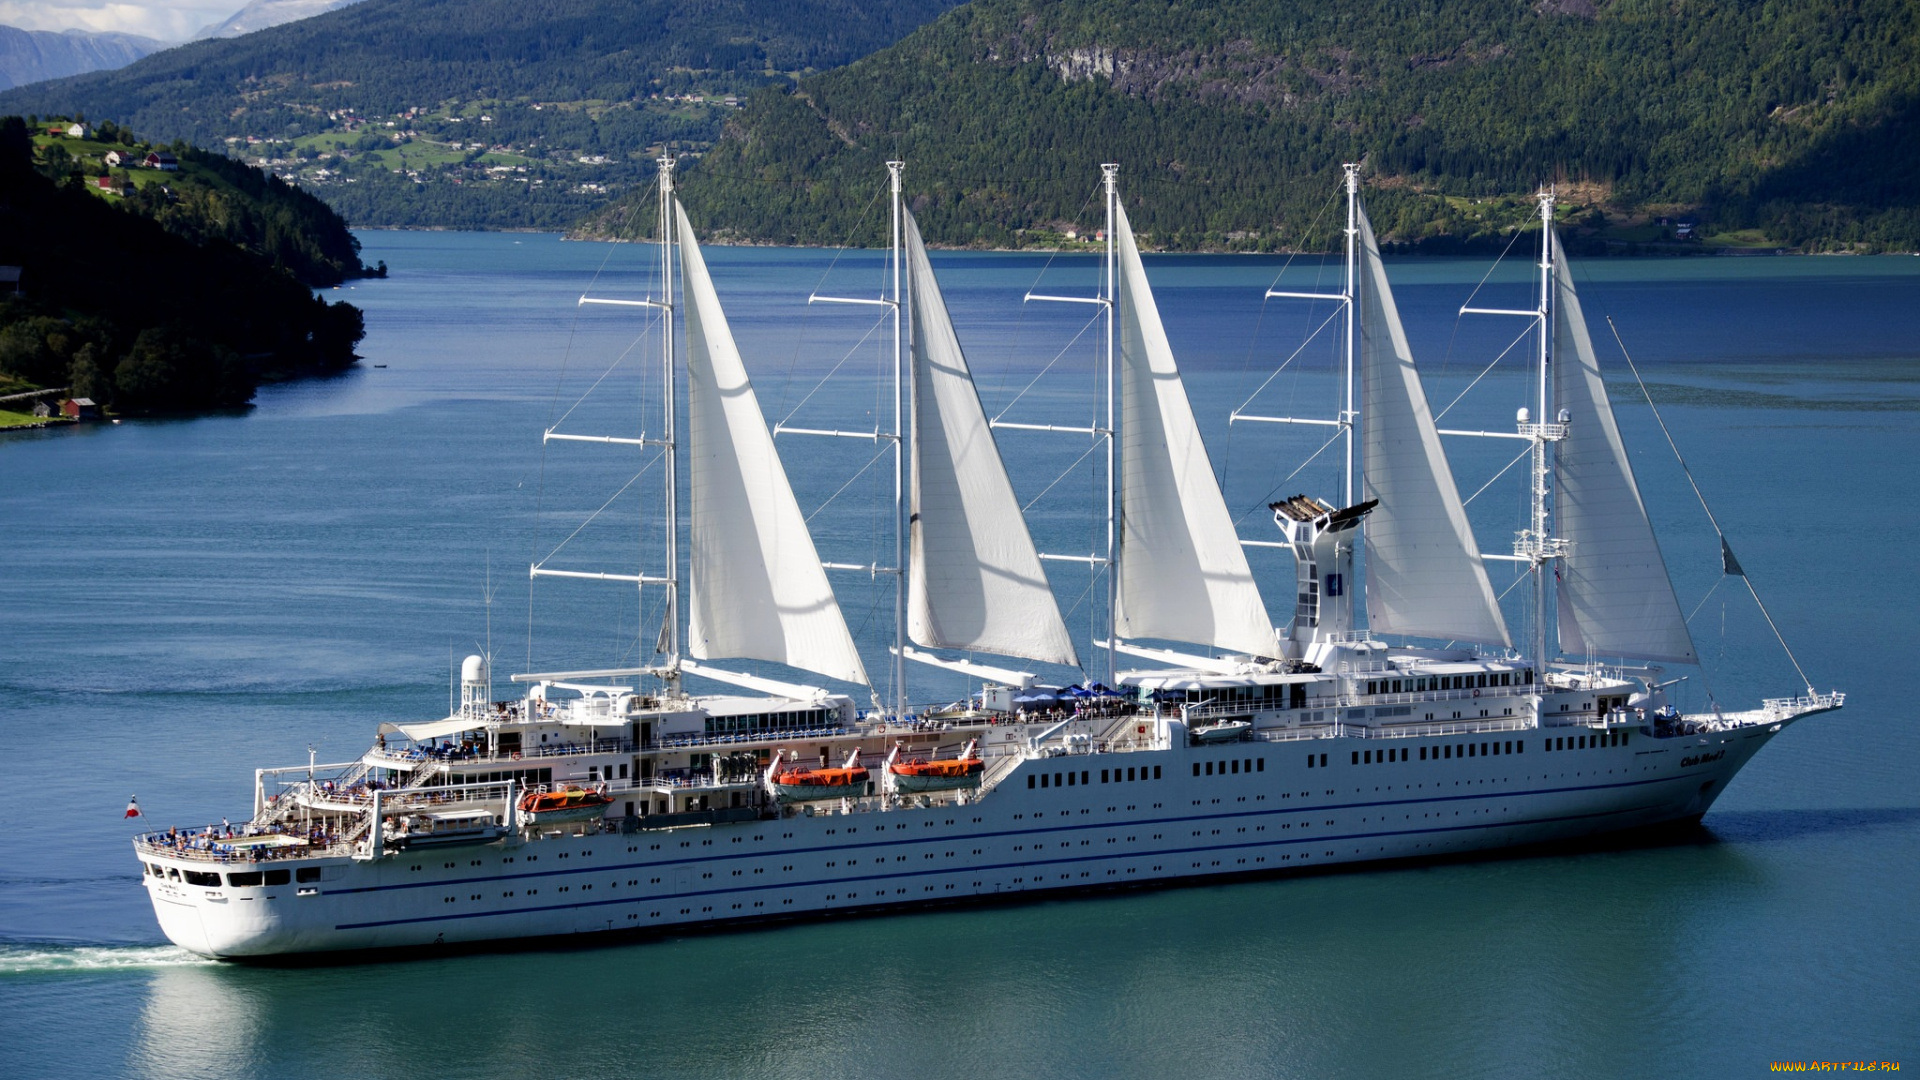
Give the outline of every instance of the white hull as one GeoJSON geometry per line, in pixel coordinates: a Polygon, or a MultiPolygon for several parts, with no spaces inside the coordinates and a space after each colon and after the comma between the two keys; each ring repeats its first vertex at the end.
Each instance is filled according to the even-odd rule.
{"type": "Polygon", "coordinates": [[[1497,732],[1500,743],[1524,743],[1523,751],[1478,757],[1495,733],[1396,739],[1329,738],[1036,758],[1022,762],[973,803],[768,818],[730,824],[543,838],[447,851],[404,852],[367,863],[346,858],[283,864],[318,868],[320,881],[275,887],[196,887],[149,874],[144,878],[166,936],[191,951],[225,959],[343,950],[376,950],[737,922],[1073,889],[1130,886],[1473,852],[1563,840],[1699,817],[1752,755],[1785,725],[1776,722],[1715,734],[1657,738],[1634,733],[1625,745],[1545,753],[1542,739],[1587,728],[1497,732]],[[1100,770],[1117,765],[1161,778],[1100,784],[1100,770]],[[1419,751],[1472,743],[1476,757],[1421,760],[1419,751]],[[1410,760],[1354,765],[1353,754],[1407,749],[1410,760]]]}

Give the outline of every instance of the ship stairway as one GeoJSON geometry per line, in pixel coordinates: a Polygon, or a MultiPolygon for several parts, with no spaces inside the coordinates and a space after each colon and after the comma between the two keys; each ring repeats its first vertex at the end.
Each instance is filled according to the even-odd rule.
{"type": "Polygon", "coordinates": [[[429,760],[423,762],[409,774],[407,778],[399,787],[404,790],[433,786],[434,782],[442,777],[443,771],[442,763],[429,760]]]}
{"type": "Polygon", "coordinates": [[[1025,755],[1018,753],[1009,753],[989,759],[981,781],[981,792],[991,791],[1026,760],[1025,755]]]}
{"type": "MultiPolygon", "coordinates": [[[[305,781],[288,788],[282,792],[256,824],[265,825],[284,824],[302,812],[328,799],[316,781],[305,781]]],[[[354,767],[331,781],[339,789],[346,790],[361,782],[371,770],[365,763],[356,763],[354,767]]]]}
{"type": "Polygon", "coordinates": [[[1158,749],[1154,717],[1138,714],[1126,714],[1118,717],[1095,737],[1094,743],[1097,748],[1104,751],[1158,749]],[[1146,729],[1144,733],[1140,731],[1141,726],[1146,729]]]}
{"type": "Polygon", "coordinates": [[[373,817],[371,813],[361,815],[356,822],[344,835],[341,842],[350,847],[356,846],[369,831],[373,822],[373,817]]]}
{"type": "MultiPolygon", "coordinates": [[[[285,789],[270,805],[266,813],[254,822],[260,825],[283,824],[295,817],[302,809],[310,808],[316,802],[324,801],[325,797],[317,782],[302,782],[285,789]]],[[[351,768],[331,781],[338,789],[347,790],[364,781],[373,769],[364,762],[356,762],[351,768]]]]}

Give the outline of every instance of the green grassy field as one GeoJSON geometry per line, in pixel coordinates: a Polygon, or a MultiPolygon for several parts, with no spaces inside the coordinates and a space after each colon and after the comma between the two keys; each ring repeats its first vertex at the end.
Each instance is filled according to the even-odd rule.
{"type": "Polygon", "coordinates": [[[43,420],[30,414],[5,410],[0,410],[0,429],[32,426],[41,424],[43,420]]]}

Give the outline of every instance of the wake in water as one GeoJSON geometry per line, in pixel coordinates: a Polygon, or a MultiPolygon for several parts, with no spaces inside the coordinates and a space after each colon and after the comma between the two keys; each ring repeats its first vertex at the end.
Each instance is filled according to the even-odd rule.
{"type": "Polygon", "coordinates": [[[0,977],[61,972],[80,972],[164,968],[213,965],[218,963],[175,946],[143,945],[102,946],[68,945],[48,943],[20,943],[16,944],[0,944],[0,977]]]}

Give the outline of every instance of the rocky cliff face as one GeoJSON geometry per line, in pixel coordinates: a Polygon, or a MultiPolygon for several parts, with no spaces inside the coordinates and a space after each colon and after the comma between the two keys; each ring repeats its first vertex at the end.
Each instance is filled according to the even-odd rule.
{"type": "Polygon", "coordinates": [[[0,25],[0,90],[29,83],[99,70],[123,67],[148,54],[167,47],[166,43],[130,34],[73,30],[61,31],[28,31],[0,25]]]}

